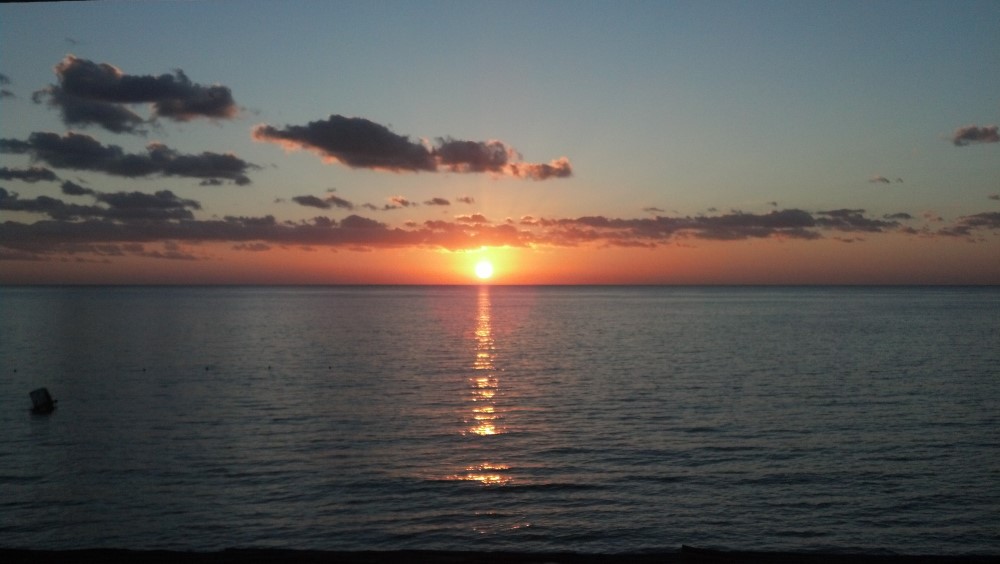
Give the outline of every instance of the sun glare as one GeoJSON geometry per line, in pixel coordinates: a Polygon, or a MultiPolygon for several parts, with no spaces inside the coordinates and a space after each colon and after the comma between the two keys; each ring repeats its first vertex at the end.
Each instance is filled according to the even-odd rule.
{"type": "Polygon", "coordinates": [[[476,276],[481,279],[484,280],[488,279],[492,277],[494,271],[493,266],[491,262],[487,260],[481,260],[476,264],[475,269],[476,276]]]}

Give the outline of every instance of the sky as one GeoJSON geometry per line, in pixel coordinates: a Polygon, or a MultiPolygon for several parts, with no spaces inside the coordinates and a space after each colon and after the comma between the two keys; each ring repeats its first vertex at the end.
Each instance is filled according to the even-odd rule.
{"type": "Polygon", "coordinates": [[[491,261],[494,284],[1000,284],[1000,2],[968,1],[359,2],[222,0],[175,1],[0,4],[0,284],[473,284],[478,262],[491,261]]]}

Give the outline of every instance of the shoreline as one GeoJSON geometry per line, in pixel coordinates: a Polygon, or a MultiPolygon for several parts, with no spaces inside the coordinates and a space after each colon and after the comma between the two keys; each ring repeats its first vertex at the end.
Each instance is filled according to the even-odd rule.
{"type": "Polygon", "coordinates": [[[185,564],[310,564],[317,563],[370,564],[399,564],[412,562],[450,564],[523,564],[534,563],[573,564],[661,563],[674,564],[761,564],[769,563],[838,564],[984,564],[998,561],[998,555],[905,555],[889,554],[723,551],[682,546],[680,550],[671,552],[599,554],[564,552],[497,552],[418,550],[378,551],[339,551],[276,549],[229,549],[211,552],[164,550],[138,550],[99,548],[91,549],[51,550],[0,548],[0,561],[10,564],[81,563],[91,562],[112,564],[119,563],[164,564],[179,562],[185,564]]]}

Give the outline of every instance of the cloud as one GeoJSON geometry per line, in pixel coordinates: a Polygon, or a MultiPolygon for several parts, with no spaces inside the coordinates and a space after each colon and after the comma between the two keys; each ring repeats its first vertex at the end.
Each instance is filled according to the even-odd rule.
{"type": "Polygon", "coordinates": [[[343,209],[352,210],[355,208],[354,204],[347,200],[334,195],[330,195],[325,198],[325,201],[334,207],[343,209]]]}
{"type": "Polygon", "coordinates": [[[61,186],[62,193],[74,196],[91,195],[95,195],[96,191],[89,189],[67,180],[61,186]]]}
{"type": "Polygon", "coordinates": [[[880,183],[889,184],[892,182],[884,176],[878,175],[873,176],[869,178],[869,183],[880,183]]]}
{"type": "Polygon", "coordinates": [[[481,214],[473,214],[471,215],[464,215],[456,216],[455,221],[459,223],[472,224],[485,224],[490,223],[488,219],[483,215],[481,214]]]}
{"type": "Polygon", "coordinates": [[[457,140],[450,138],[438,138],[435,153],[439,167],[452,172],[499,172],[511,161],[516,160],[520,157],[515,150],[500,141],[494,140],[485,142],[457,140]]]}
{"type": "Polygon", "coordinates": [[[63,123],[69,126],[86,126],[94,124],[114,133],[145,133],[139,127],[146,122],[142,117],[120,104],[114,104],[80,98],[66,94],[63,90],[57,87],[52,87],[45,90],[35,92],[32,96],[34,103],[41,103],[48,97],[49,105],[60,109],[63,123]]]}
{"type": "Polygon", "coordinates": [[[914,218],[911,214],[903,212],[896,212],[898,213],[887,214],[883,215],[883,219],[894,220],[909,220],[914,218]]]}
{"type": "Polygon", "coordinates": [[[417,203],[410,200],[402,196],[394,196],[389,198],[391,205],[401,207],[410,207],[418,205],[417,203]]]}
{"type": "Polygon", "coordinates": [[[303,206],[314,207],[322,209],[330,209],[330,204],[318,197],[310,195],[304,195],[302,196],[295,196],[290,199],[295,202],[303,206]]]}
{"type": "Polygon", "coordinates": [[[331,115],[327,120],[310,122],[304,126],[287,126],[282,129],[262,124],[253,129],[253,139],[276,143],[288,149],[306,149],[316,151],[328,161],[340,163],[353,168],[367,168],[394,171],[434,171],[435,165],[429,152],[423,145],[410,141],[408,137],[395,134],[386,127],[363,118],[348,118],[338,115],[331,115]]]}
{"type": "Polygon", "coordinates": [[[993,200],[1000,200],[1000,194],[992,194],[988,196],[988,199],[993,200]]]}
{"type": "Polygon", "coordinates": [[[396,134],[385,126],[363,118],[350,118],[335,114],[324,120],[312,121],[305,125],[289,125],[281,129],[265,124],[255,126],[252,135],[255,140],[278,144],[289,150],[305,149],[317,152],[326,162],[337,162],[349,167],[398,172],[422,172],[488,173],[538,180],[572,176],[571,164],[565,157],[543,164],[521,162],[521,154],[500,140],[474,141],[458,140],[448,137],[438,138],[433,145],[412,141],[408,136],[396,134]]]}
{"type": "Polygon", "coordinates": [[[456,199],[457,202],[468,204],[473,204],[475,203],[475,199],[473,197],[469,196],[464,196],[456,199]]]}
{"type": "Polygon", "coordinates": [[[104,145],[88,135],[69,132],[62,136],[48,132],[33,132],[26,141],[14,139],[0,139],[0,153],[17,154],[27,154],[54,167],[103,172],[112,175],[133,178],[157,174],[161,175],[211,179],[225,178],[239,185],[249,184],[250,180],[246,175],[247,170],[260,168],[229,153],[225,154],[206,152],[199,154],[182,154],[160,143],[148,144],[146,155],[125,153],[118,145],[104,145]]]}
{"type": "Polygon", "coordinates": [[[64,182],[63,192],[70,195],[89,195],[104,206],[70,204],[58,199],[45,196],[40,196],[30,199],[21,199],[18,194],[9,192],[0,187],[0,210],[16,211],[45,214],[56,220],[73,220],[95,218],[127,222],[132,221],[194,219],[191,210],[202,209],[198,201],[179,198],[169,190],[159,191],[153,194],[137,192],[124,192],[104,193],[80,187],[70,182],[64,182]]]}
{"type": "Polygon", "coordinates": [[[0,167],[0,180],[18,180],[26,182],[33,183],[40,181],[57,181],[58,177],[54,172],[49,169],[42,167],[32,167],[25,169],[17,169],[5,167],[0,167]]]}
{"type": "Polygon", "coordinates": [[[945,236],[964,237],[972,237],[975,231],[982,230],[1000,230],[1000,212],[985,212],[961,217],[951,226],[940,229],[938,233],[945,236]]]}
{"type": "Polygon", "coordinates": [[[955,146],[965,146],[976,143],[996,143],[1000,142],[1000,136],[997,125],[983,126],[970,125],[956,129],[952,136],[952,141],[955,146]]]}
{"type": "MultiPolygon", "coordinates": [[[[4,88],[0,90],[0,99],[5,98],[16,98],[17,96],[9,89],[4,88]]],[[[7,85],[11,84],[11,80],[7,75],[0,73],[0,85],[7,85]]]]}
{"type": "Polygon", "coordinates": [[[175,70],[173,74],[151,75],[130,75],[109,64],[97,63],[68,54],[54,69],[60,83],[37,92],[33,97],[39,103],[47,96],[50,105],[61,110],[64,123],[68,125],[86,125],[95,124],[115,133],[140,133],[138,128],[145,120],[127,108],[125,104],[149,103],[153,106],[151,120],[162,118],[183,122],[198,118],[227,119],[235,117],[239,111],[229,88],[219,85],[206,86],[192,82],[182,70],[175,70]]]}
{"type": "Polygon", "coordinates": [[[353,210],[355,206],[349,201],[334,195],[327,196],[326,198],[321,198],[309,195],[291,197],[293,201],[303,206],[314,207],[321,209],[330,209],[334,207],[344,209],[353,210]]]}
{"type": "Polygon", "coordinates": [[[840,231],[857,232],[880,232],[887,229],[898,227],[899,223],[893,220],[881,220],[864,217],[865,209],[839,209],[828,211],[816,211],[816,224],[823,227],[840,231]]]}
{"type": "Polygon", "coordinates": [[[444,198],[439,197],[435,197],[425,201],[424,202],[425,205],[434,206],[451,206],[450,201],[444,198]]]}
{"type": "Polygon", "coordinates": [[[529,178],[533,180],[545,180],[551,178],[566,178],[572,176],[572,169],[569,161],[565,156],[545,164],[515,163],[508,164],[504,171],[505,173],[518,178],[529,178]]]}

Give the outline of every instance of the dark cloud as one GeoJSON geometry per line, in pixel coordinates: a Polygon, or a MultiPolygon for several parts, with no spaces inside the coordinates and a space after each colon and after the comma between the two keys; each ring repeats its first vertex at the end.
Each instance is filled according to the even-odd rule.
{"type": "Polygon", "coordinates": [[[888,221],[864,217],[865,209],[839,209],[835,210],[816,212],[816,224],[819,226],[840,231],[856,232],[860,231],[869,232],[880,232],[886,229],[898,227],[899,223],[895,221],[888,221]]]}
{"type": "Polygon", "coordinates": [[[1000,230],[1000,212],[984,212],[980,213],[961,217],[951,226],[940,229],[938,233],[945,236],[966,237],[971,238],[977,230],[1000,230]]]}
{"type": "Polygon", "coordinates": [[[228,179],[239,185],[249,184],[250,180],[246,175],[247,171],[258,167],[231,154],[204,152],[197,154],[182,154],[160,143],[148,144],[146,155],[125,153],[118,145],[105,145],[87,135],[69,132],[63,136],[48,132],[33,132],[26,141],[14,139],[0,139],[0,153],[27,154],[54,167],[103,172],[107,174],[133,178],[158,174],[165,176],[176,176],[211,179],[228,179]]]}
{"type": "Polygon", "coordinates": [[[73,196],[94,195],[97,193],[93,190],[82,186],[71,181],[66,180],[61,186],[62,193],[73,196]]]}
{"type": "Polygon", "coordinates": [[[49,169],[42,167],[35,167],[33,166],[26,169],[20,169],[4,167],[0,167],[0,179],[5,180],[18,180],[26,182],[33,183],[40,181],[57,181],[58,177],[54,172],[49,169]]]}
{"type": "Polygon", "coordinates": [[[883,215],[883,219],[894,220],[909,220],[914,218],[911,214],[903,212],[897,212],[899,213],[887,214],[883,215]]]}
{"type": "Polygon", "coordinates": [[[435,154],[440,167],[452,172],[500,172],[510,161],[519,159],[519,155],[514,150],[503,143],[495,140],[484,142],[456,140],[449,138],[438,138],[435,154]]]}
{"type": "Polygon", "coordinates": [[[408,137],[395,134],[386,127],[363,118],[350,118],[332,114],[327,120],[310,122],[304,126],[287,126],[281,130],[269,125],[260,125],[254,128],[253,136],[256,140],[277,143],[289,149],[307,149],[315,151],[327,160],[338,162],[353,168],[367,168],[394,171],[433,171],[436,167],[429,151],[423,145],[410,141],[408,137]]]}
{"type": "Polygon", "coordinates": [[[89,195],[104,206],[70,204],[58,199],[45,196],[40,196],[30,199],[21,199],[18,194],[8,192],[0,187],[0,209],[5,210],[44,214],[56,220],[73,220],[93,218],[120,221],[194,219],[191,210],[202,209],[197,201],[179,198],[169,190],[158,191],[154,194],[131,192],[102,193],[84,188],[66,181],[63,186],[64,193],[71,195],[89,195]]]}
{"type": "Polygon", "coordinates": [[[59,108],[66,125],[86,125],[95,124],[116,133],[140,133],[139,127],[145,120],[124,106],[125,104],[152,103],[152,120],[163,118],[179,121],[187,121],[197,118],[228,119],[236,116],[239,110],[229,88],[220,85],[206,86],[194,83],[180,69],[171,74],[153,75],[130,75],[109,64],[94,62],[69,55],[54,67],[59,83],[35,93],[34,100],[40,102],[47,97],[50,105],[59,108]]]}
{"type": "Polygon", "coordinates": [[[449,206],[451,205],[450,201],[444,198],[439,197],[435,197],[425,201],[424,202],[425,205],[434,206],[449,206]]]}
{"type": "Polygon", "coordinates": [[[60,200],[46,196],[40,196],[30,199],[21,199],[17,193],[9,192],[5,188],[0,188],[0,210],[45,214],[54,219],[65,220],[98,216],[102,213],[103,209],[96,206],[85,206],[74,204],[68,204],[60,200]]]}
{"type": "Polygon", "coordinates": [[[304,195],[302,196],[295,196],[291,198],[294,202],[303,206],[314,207],[322,209],[330,209],[332,205],[322,199],[311,195],[304,195]]]}
{"type": "Polygon", "coordinates": [[[468,204],[473,204],[475,203],[475,199],[473,197],[469,196],[464,196],[456,199],[457,202],[468,204]]]}
{"type": "Polygon", "coordinates": [[[68,126],[86,126],[94,124],[114,133],[145,133],[140,127],[146,122],[142,117],[122,105],[81,98],[67,94],[57,86],[33,93],[32,99],[36,103],[41,103],[47,98],[50,106],[57,107],[61,111],[62,121],[68,126]]]}
{"type": "Polygon", "coordinates": [[[435,172],[490,173],[538,180],[572,176],[572,170],[568,159],[562,157],[547,164],[520,163],[521,156],[511,147],[500,141],[472,141],[438,138],[433,146],[411,141],[408,136],[396,134],[384,126],[363,118],[350,118],[334,114],[327,119],[310,122],[304,126],[290,125],[280,129],[266,124],[259,125],[253,129],[253,139],[279,144],[290,150],[303,149],[315,151],[328,161],[337,162],[353,168],[364,168],[397,172],[435,172]]]}
{"type": "MultiPolygon", "coordinates": [[[[16,95],[9,89],[4,88],[0,90],[0,98],[16,98],[16,95]]],[[[7,75],[0,73],[0,85],[8,85],[12,82],[7,75]]]]}
{"type": "Polygon", "coordinates": [[[983,126],[970,125],[956,129],[952,136],[952,141],[955,146],[965,146],[976,143],[996,143],[1000,142],[1000,136],[997,125],[983,126]]]}
{"type": "Polygon", "coordinates": [[[988,199],[993,200],[1000,200],[1000,194],[992,194],[988,196],[988,199]]]}
{"type": "Polygon", "coordinates": [[[876,175],[869,178],[869,183],[880,183],[889,184],[892,182],[886,176],[876,175]]]}
{"type": "Polygon", "coordinates": [[[209,178],[199,182],[199,186],[219,186],[224,184],[224,182],[217,178],[209,178]]]}
{"type": "Polygon", "coordinates": [[[350,210],[353,210],[355,207],[353,203],[347,200],[334,195],[330,195],[325,198],[325,201],[332,205],[333,207],[350,210]]]}
{"type": "Polygon", "coordinates": [[[807,239],[818,238],[818,234],[808,229],[816,226],[816,220],[806,211],[795,209],[787,209],[763,214],[757,214],[738,212],[716,216],[700,216],[692,219],[678,220],[669,220],[669,218],[656,218],[660,220],[667,219],[666,224],[688,232],[696,238],[724,240],[737,240],[751,238],[783,237],[807,239]]]}
{"type": "Polygon", "coordinates": [[[651,206],[647,207],[645,207],[642,211],[649,213],[663,213],[666,211],[662,209],[657,207],[651,206]]]}
{"type": "Polygon", "coordinates": [[[111,209],[122,210],[153,210],[176,209],[201,209],[200,203],[194,200],[180,198],[167,189],[150,194],[135,191],[131,192],[98,193],[94,194],[98,201],[109,205],[111,209]]]}

